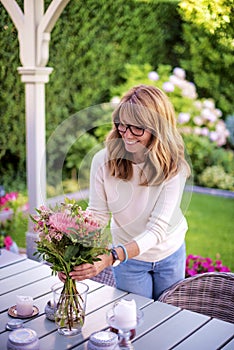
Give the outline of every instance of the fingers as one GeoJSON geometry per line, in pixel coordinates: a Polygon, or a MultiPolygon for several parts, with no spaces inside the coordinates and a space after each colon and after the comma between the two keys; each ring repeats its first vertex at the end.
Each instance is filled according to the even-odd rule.
{"type": "Polygon", "coordinates": [[[66,275],[62,272],[58,272],[58,276],[61,282],[65,283],[66,279],[66,275]]]}
{"type": "Polygon", "coordinates": [[[83,265],[75,266],[73,270],[73,271],[69,273],[69,275],[71,278],[79,281],[93,277],[99,272],[96,265],[88,264],[81,264],[83,265]]]}

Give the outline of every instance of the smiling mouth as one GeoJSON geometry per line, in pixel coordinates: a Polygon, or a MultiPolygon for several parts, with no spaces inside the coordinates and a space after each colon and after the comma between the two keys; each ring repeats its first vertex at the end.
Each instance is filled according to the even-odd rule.
{"type": "Polygon", "coordinates": [[[139,141],[129,141],[125,140],[125,143],[128,145],[133,145],[137,143],[139,141]]]}

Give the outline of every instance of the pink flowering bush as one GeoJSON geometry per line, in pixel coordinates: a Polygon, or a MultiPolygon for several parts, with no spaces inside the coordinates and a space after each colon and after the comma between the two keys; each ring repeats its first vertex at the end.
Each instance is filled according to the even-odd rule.
{"type": "Polygon", "coordinates": [[[7,235],[6,237],[1,231],[0,240],[0,248],[7,248],[5,249],[10,250],[11,246],[13,245],[13,241],[11,237],[12,236],[7,235]]]}
{"type": "MultiPolygon", "coordinates": [[[[17,232],[26,232],[28,223],[27,211],[28,209],[27,198],[21,194],[17,192],[9,192],[0,197],[0,248],[5,248],[14,252],[18,253],[18,249],[17,245],[15,241],[17,237],[17,232]]],[[[21,238],[19,242],[21,243],[21,238]]]]}
{"type": "Polygon", "coordinates": [[[230,272],[230,269],[227,267],[222,265],[222,261],[220,260],[213,261],[212,259],[208,257],[204,257],[197,255],[191,255],[191,254],[187,256],[186,263],[186,269],[185,273],[186,277],[190,277],[195,275],[197,274],[201,274],[207,272],[230,272]]]}
{"type": "Polygon", "coordinates": [[[0,210],[6,210],[6,211],[10,210],[11,204],[11,202],[16,200],[18,196],[18,192],[11,192],[4,195],[5,196],[0,197],[0,210]]]}

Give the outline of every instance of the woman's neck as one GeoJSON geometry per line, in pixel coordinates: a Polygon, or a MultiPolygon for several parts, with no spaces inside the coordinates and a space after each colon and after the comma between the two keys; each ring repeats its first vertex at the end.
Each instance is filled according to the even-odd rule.
{"type": "Polygon", "coordinates": [[[146,158],[146,155],[144,153],[138,154],[140,153],[135,153],[133,154],[132,155],[132,162],[136,164],[142,163],[145,162],[146,158]]]}

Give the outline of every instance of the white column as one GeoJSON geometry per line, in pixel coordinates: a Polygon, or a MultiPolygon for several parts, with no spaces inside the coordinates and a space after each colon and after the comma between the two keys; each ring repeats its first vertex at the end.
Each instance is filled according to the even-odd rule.
{"type": "MultiPolygon", "coordinates": [[[[34,214],[36,208],[46,202],[46,156],[45,152],[46,148],[45,143],[45,85],[49,80],[49,76],[52,71],[52,68],[46,67],[19,67],[18,71],[21,76],[22,83],[25,83],[26,133],[26,144],[27,166],[27,184],[29,196],[29,213],[34,214]]],[[[29,220],[28,230],[26,233],[26,238],[27,254],[30,259],[35,259],[34,253],[36,249],[35,241],[38,237],[33,230],[31,220],[29,220]]]]}

